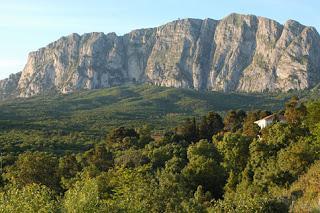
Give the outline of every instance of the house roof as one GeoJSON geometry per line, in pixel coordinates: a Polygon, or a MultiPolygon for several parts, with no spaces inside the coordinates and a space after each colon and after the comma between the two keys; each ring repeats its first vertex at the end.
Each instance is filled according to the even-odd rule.
{"type": "Polygon", "coordinates": [[[262,120],[270,120],[275,118],[277,116],[274,114],[267,116],[261,119],[262,120]]]}
{"type": "MultiPolygon", "coordinates": [[[[261,119],[254,122],[254,123],[264,120],[273,120],[277,115],[276,114],[272,114],[272,115],[267,116],[261,119]]],[[[284,116],[282,115],[278,115],[279,120],[284,120],[284,116]]]]}

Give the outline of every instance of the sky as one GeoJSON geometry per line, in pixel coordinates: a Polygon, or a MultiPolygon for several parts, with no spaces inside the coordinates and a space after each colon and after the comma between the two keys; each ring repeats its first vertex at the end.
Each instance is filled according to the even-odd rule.
{"type": "Polygon", "coordinates": [[[63,36],[73,33],[83,34],[89,32],[116,32],[119,36],[135,29],[150,27],[155,27],[180,18],[207,18],[220,19],[234,12],[242,14],[252,14],[267,17],[283,23],[287,20],[292,19],[296,20],[305,25],[316,27],[320,32],[320,0],[89,0],[7,0],[0,0],[0,79],[6,78],[11,73],[15,73],[21,71],[26,63],[27,57],[29,52],[34,51],[58,39],[63,36]]]}

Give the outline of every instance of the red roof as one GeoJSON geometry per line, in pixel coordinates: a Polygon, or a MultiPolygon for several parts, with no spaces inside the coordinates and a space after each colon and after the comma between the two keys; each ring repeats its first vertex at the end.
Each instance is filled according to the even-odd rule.
{"type": "Polygon", "coordinates": [[[273,120],[277,115],[279,119],[280,120],[285,120],[284,116],[283,115],[279,115],[274,114],[267,116],[259,120],[273,120]]]}
{"type": "Polygon", "coordinates": [[[261,119],[262,120],[269,120],[274,119],[276,115],[274,114],[267,116],[261,119]]]}

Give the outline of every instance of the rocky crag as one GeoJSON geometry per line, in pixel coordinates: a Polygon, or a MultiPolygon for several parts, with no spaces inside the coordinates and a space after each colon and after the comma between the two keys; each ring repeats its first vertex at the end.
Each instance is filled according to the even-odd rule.
{"type": "Polygon", "coordinates": [[[135,30],[122,36],[118,36],[114,33],[90,33],[82,35],[74,34],[61,38],[45,47],[29,54],[28,60],[22,72],[11,76],[7,79],[0,81],[0,98],[5,98],[10,96],[21,97],[28,97],[39,94],[45,91],[54,90],[63,93],[68,93],[82,89],[95,89],[114,86],[132,82],[147,83],[170,87],[192,88],[199,90],[255,92],[299,90],[312,87],[320,82],[320,37],[315,28],[306,26],[292,20],[287,21],[284,25],[270,19],[249,15],[232,14],[220,20],[204,19],[186,19],[174,21],[159,27],[146,29],[135,30]]]}

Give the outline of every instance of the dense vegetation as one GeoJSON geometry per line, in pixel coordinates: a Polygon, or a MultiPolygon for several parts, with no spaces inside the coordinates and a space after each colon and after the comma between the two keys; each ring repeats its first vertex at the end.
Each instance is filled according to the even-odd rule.
{"type": "Polygon", "coordinates": [[[239,109],[248,110],[254,109],[277,110],[281,109],[289,96],[270,95],[227,94],[215,92],[206,92],[200,93],[193,90],[157,87],[145,85],[132,85],[106,89],[80,92],[67,95],[47,94],[27,99],[22,99],[0,103],[0,143],[3,156],[8,153],[17,154],[28,150],[33,151],[45,151],[57,154],[62,154],[66,152],[81,152],[88,149],[94,144],[104,140],[109,132],[113,129],[121,126],[130,127],[139,127],[147,124],[154,130],[169,130],[177,125],[187,118],[193,116],[199,117],[210,111],[214,111],[224,115],[226,111],[239,109]]]}
{"type": "Polygon", "coordinates": [[[192,91],[139,86],[94,91],[64,96],[54,96],[43,101],[39,97],[1,104],[1,144],[2,158],[0,204],[0,212],[289,212],[320,212],[320,101],[302,101],[292,97],[283,107],[286,97],[271,96],[271,98],[238,94],[198,93],[192,91]],[[277,122],[261,131],[253,122],[272,113],[281,114],[286,118],[286,123],[277,122]],[[177,113],[170,122],[165,119],[169,113],[177,113]],[[135,119],[135,114],[142,116],[135,119]],[[268,108],[271,104],[276,107],[268,108]]]}

